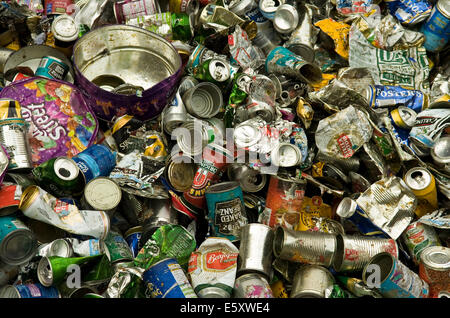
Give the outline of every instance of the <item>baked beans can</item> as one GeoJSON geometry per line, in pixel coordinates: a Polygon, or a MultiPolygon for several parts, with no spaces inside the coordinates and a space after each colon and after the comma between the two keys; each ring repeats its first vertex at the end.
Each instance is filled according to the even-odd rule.
{"type": "Polygon", "coordinates": [[[378,266],[380,275],[378,283],[380,284],[376,288],[385,298],[428,298],[429,292],[429,285],[414,272],[389,253],[384,252],[373,256],[364,269],[362,275],[363,281],[366,285],[373,283],[370,281],[374,266],[378,266]]]}
{"type": "Polygon", "coordinates": [[[434,227],[416,221],[410,224],[405,230],[402,234],[402,238],[405,244],[414,263],[417,265],[420,264],[421,254],[427,247],[434,246],[440,246],[441,244],[438,236],[434,227]]]}
{"type": "Polygon", "coordinates": [[[274,298],[270,285],[266,278],[264,276],[257,273],[249,273],[240,276],[236,278],[234,287],[233,292],[233,298],[274,298]]]}
{"type": "Polygon", "coordinates": [[[441,246],[431,246],[426,248],[422,251],[422,255],[419,266],[419,276],[430,285],[430,298],[439,298],[439,293],[450,293],[450,248],[441,246]]]}
{"type": "Polygon", "coordinates": [[[146,15],[155,14],[160,12],[159,2],[154,0],[125,0],[123,1],[119,1],[114,3],[113,7],[113,11],[119,25],[120,24],[124,24],[126,20],[137,17],[146,15]]]}
{"type": "Polygon", "coordinates": [[[19,204],[22,193],[22,188],[20,185],[12,184],[3,184],[0,189],[0,216],[10,215],[16,212],[18,209],[19,204]]]}
{"type": "Polygon", "coordinates": [[[436,182],[434,176],[427,169],[420,167],[416,167],[407,171],[404,177],[404,180],[406,184],[412,191],[418,199],[417,209],[416,207],[415,213],[419,218],[438,209],[436,182]]]}
{"type": "Polygon", "coordinates": [[[147,288],[146,291],[147,296],[154,298],[198,298],[191,285],[185,273],[177,261],[171,258],[166,258],[154,264],[143,273],[143,280],[147,288]]]}
{"type": "Polygon", "coordinates": [[[232,181],[228,182],[222,182],[209,186],[205,193],[206,200],[208,208],[208,220],[213,229],[212,236],[225,237],[233,241],[237,241],[239,240],[241,228],[248,223],[245,208],[242,190],[237,182],[232,181]]]}
{"type": "Polygon", "coordinates": [[[0,260],[5,263],[11,265],[19,265],[27,262],[35,255],[38,245],[37,241],[32,231],[20,220],[16,217],[11,215],[0,217],[0,260]]]}
{"type": "Polygon", "coordinates": [[[0,119],[0,143],[6,150],[9,156],[9,160],[8,171],[23,169],[32,169],[33,165],[31,160],[30,149],[27,136],[27,128],[25,120],[22,118],[17,117],[17,118],[0,119]]]}
{"type": "Polygon", "coordinates": [[[124,235],[125,240],[128,244],[132,252],[133,256],[133,258],[136,257],[139,251],[140,241],[142,235],[143,229],[142,225],[130,228],[124,235]]]}
{"type": "Polygon", "coordinates": [[[64,80],[66,76],[69,71],[69,66],[63,61],[55,57],[49,56],[44,56],[41,60],[39,65],[35,72],[35,76],[39,76],[47,78],[52,79],[64,80]]]}
{"type": "Polygon", "coordinates": [[[199,298],[230,298],[233,290],[236,274],[238,251],[237,247],[227,238],[219,237],[208,237],[199,247],[196,251],[191,254],[188,265],[188,273],[194,289],[199,298]]]}
{"type": "Polygon", "coordinates": [[[39,283],[29,284],[7,285],[0,290],[0,298],[61,298],[61,294],[55,286],[46,287],[39,283]]]}
{"type": "Polygon", "coordinates": [[[116,164],[116,157],[117,153],[112,151],[106,146],[98,144],[94,144],[72,158],[72,160],[76,162],[82,173],[84,175],[86,184],[93,179],[102,176],[108,177],[116,164]]]}
{"type": "Polygon", "coordinates": [[[300,221],[300,212],[302,207],[306,186],[306,181],[302,179],[296,179],[282,175],[271,175],[266,200],[266,204],[264,213],[269,215],[268,226],[273,227],[280,225],[287,228],[293,229],[297,227],[300,221]]]}
{"type": "Polygon", "coordinates": [[[306,265],[299,268],[295,273],[291,291],[290,298],[327,298],[331,293],[333,289],[334,282],[334,278],[330,271],[324,267],[316,265],[306,265]]]}
{"type": "Polygon", "coordinates": [[[372,257],[382,252],[386,252],[392,255],[397,259],[399,255],[398,247],[396,241],[392,239],[379,238],[363,236],[359,236],[337,235],[337,244],[336,255],[333,261],[333,269],[337,272],[361,272],[372,257]]]}
{"type": "Polygon", "coordinates": [[[450,35],[450,5],[448,1],[444,0],[439,0],[436,4],[432,11],[430,16],[426,22],[422,26],[421,32],[425,35],[425,39],[424,46],[427,51],[434,52],[438,52],[442,50],[448,42],[450,35]]]}

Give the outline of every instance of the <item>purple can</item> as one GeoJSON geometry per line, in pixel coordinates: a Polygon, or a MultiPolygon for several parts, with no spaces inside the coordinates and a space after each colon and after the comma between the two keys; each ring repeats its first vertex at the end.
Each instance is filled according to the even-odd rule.
{"type": "Polygon", "coordinates": [[[139,245],[143,230],[143,226],[137,226],[129,229],[124,235],[125,239],[128,244],[129,245],[134,257],[136,257],[139,251],[139,245]]]}
{"type": "Polygon", "coordinates": [[[85,178],[86,184],[93,179],[102,176],[107,177],[112,171],[116,164],[116,152],[111,151],[107,146],[100,144],[96,144],[91,146],[82,152],[72,158],[80,169],[83,174],[85,178]]]}

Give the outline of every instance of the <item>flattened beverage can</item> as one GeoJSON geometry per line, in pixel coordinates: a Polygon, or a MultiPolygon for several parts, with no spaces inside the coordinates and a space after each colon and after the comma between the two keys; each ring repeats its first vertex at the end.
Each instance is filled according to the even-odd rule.
{"type": "Polygon", "coordinates": [[[426,22],[422,26],[421,32],[425,35],[425,39],[424,46],[427,51],[434,52],[438,52],[442,50],[446,45],[450,37],[450,2],[447,0],[439,0],[436,4],[432,11],[430,16],[426,22]]]}
{"type": "Polygon", "coordinates": [[[76,162],[82,173],[84,175],[86,184],[93,179],[102,176],[108,177],[111,172],[116,164],[116,153],[111,151],[108,147],[100,144],[94,144],[72,158],[72,160],[76,162]]]}
{"type": "Polygon", "coordinates": [[[153,298],[197,298],[197,297],[186,275],[180,265],[175,259],[167,258],[156,263],[146,270],[143,275],[143,279],[147,287],[146,293],[153,298]]]}
{"type": "Polygon", "coordinates": [[[382,85],[372,85],[367,87],[365,92],[367,101],[372,108],[377,108],[393,106],[404,106],[413,109],[416,113],[420,113],[423,110],[428,107],[429,101],[429,96],[421,91],[419,90],[412,90],[403,88],[398,86],[382,85]]]}
{"type": "Polygon", "coordinates": [[[388,253],[384,252],[373,256],[364,269],[362,276],[364,283],[369,286],[375,285],[382,295],[387,298],[427,298],[429,293],[429,285],[424,281],[414,272],[407,267],[392,255],[388,253]],[[380,277],[376,277],[375,281],[372,281],[372,276],[374,265],[379,269],[380,277]]]}
{"type": "Polygon", "coordinates": [[[39,65],[35,73],[35,76],[39,76],[47,78],[52,79],[64,80],[69,70],[69,66],[61,60],[57,58],[49,56],[44,56],[41,60],[39,65]]]}
{"type": "Polygon", "coordinates": [[[37,241],[33,233],[24,223],[14,216],[4,216],[0,218],[0,260],[9,265],[19,265],[27,262],[34,256],[38,245],[37,241]]]}
{"type": "Polygon", "coordinates": [[[46,287],[39,283],[31,284],[8,285],[4,286],[0,291],[0,298],[62,298],[57,288],[53,286],[46,287]]]}
{"type": "Polygon", "coordinates": [[[213,185],[208,188],[205,193],[206,200],[209,212],[208,217],[210,223],[214,230],[213,236],[225,237],[233,241],[239,240],[240,232],[241,227],[245,226],[248,222],[245,210],[245,207],[242,190],[237,182],[224,182],[213,185]]]}

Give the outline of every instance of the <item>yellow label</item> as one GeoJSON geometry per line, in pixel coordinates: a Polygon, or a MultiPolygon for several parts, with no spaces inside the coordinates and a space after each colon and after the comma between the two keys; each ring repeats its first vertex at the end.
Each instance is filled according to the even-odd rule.
{"type": "Polygon", "coordinates": [[[314,196],[310,198],[305,196],[303,200],[303,203],[300,215],[300,220],[296,229],[296,230],[301,231],[306,231],[315,227],[315,223],[312,217],[323,217],[332,218],[332,210],[331,206],[323,202],[322,198],[319,196],[314,196]]]}
{"type": "Polygon", "coordinates": [[[285,287],[282,281],[280,280],[277,281],[271,285],[270,286],[272,290],[272,292],[275,298],[288,298],[288,295],[285,287]]]}
{"type": "Polygon", "coordinates": [[[335,44],[335,50],[339,55],[348,60],[349,56],[349,37],[350,25],[344,23],[338,22],[330,18],[322,20],[315,23],[315,26],[319,27],[321,30],[332,38],[335,44]]]}
{"type": "Polygon", "coordinates": [[[8,49],[12,49],[11,50],[17,51],[21,48],[20,44],[19,39],[16,39],[5,47],[8,49]]]}
{"type": "Polygon", "coordinates": [[[317,91],[326,86],[330,81],[336,77],[336,75],[335,74],[331,74],[323,73],[322,76],[322,81],[310,84],[313,88],[316,92],[317,91]]]}

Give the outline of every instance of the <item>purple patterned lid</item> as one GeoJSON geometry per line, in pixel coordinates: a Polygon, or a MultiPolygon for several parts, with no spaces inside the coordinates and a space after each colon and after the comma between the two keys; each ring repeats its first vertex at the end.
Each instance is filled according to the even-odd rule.
{"type": "Polygon", "coordinates": [[[23,117],[30,125],[28,133],[33,164],[38,165],[52,158],[60,156],[66,156],[70,158],[84,150],[95,142],[98,129],[98,120],[84,98],[80,90],[72,84],[67,82],[39,77],[35,77],[11,83],[0,92],[0,98],[10,98],[16,100],[20,103],[23,117]]]}

